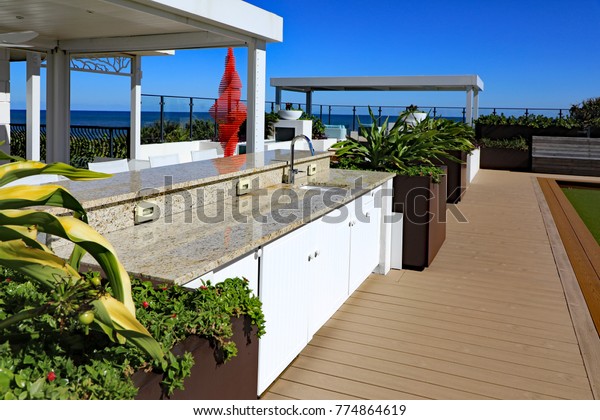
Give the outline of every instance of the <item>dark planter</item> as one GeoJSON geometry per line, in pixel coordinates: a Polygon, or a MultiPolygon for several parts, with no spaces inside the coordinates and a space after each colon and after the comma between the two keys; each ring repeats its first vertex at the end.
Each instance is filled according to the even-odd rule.
{"type": "Polygon", "coordinates": [[[430,176],[406,176],[396,175],[393,181],[393,212],[403,213],[403,236],[402,261],[404,269],[422,270],[430,265],[444,242],[446,237],[446,213],[447,185],[446,176],[442,176],[440,183],[433,183],[430,176]]]}
{"type": "Polygon", "coordinates": [[[513,149],[491,148],[481,147],[480,168],[485,169],[507,170],[520,171],[531,171],[531,160],[530,151],[526,151],[513,149]]]}
{"type": "Polygon", "coordinates": [[[226,363],[222,363],[213,343],[206,339],[198,336],[191,336],[174,347],[173,353],[179,355],[186,351],[192,352],[195,361],[190,377],[186,378],[183,390],[177,390],[170,396],[165,396],[160,385],[162,378],[161,374],[150,372],[136,372],[132,378],[135,385],[139,390],[136,400],[156,400],[160,399],[183,400],[246,400],[257,399],[258,359],[258,339],[256,335],[256,326],[252,325],[249,317],[234,318],[232,319],[233,331],[233,339],[238,349],[238,354],[226,363]]]}
{"type": "Polygon", "coordinates": [[[462,196],[466,190],[468,185],[468,181],[467,166],[466,162],[467,158],[467,152],[454,151],[449,153],[454,157],[461,160],[462,163],[458,163],[446,158],[441,159],[443,164],[447,167],[447,203],[455,204],[459,202],[462,196]]]}

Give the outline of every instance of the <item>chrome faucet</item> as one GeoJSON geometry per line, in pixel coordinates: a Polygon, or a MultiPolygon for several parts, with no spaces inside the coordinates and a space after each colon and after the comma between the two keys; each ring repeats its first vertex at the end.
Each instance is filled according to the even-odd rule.
{"type": "Polygon", "coordinates": [[[294,184],[295,178],[295,174],[299,172],[297,169],[294,169],[294,158],[295,142],[299,139],[305,139],[309,146],[310,152],[313,157],[315,153],[311,140],[305,135],[296,135],[291,141],[291,159],[287,183],[290,184],[294,184]]]}

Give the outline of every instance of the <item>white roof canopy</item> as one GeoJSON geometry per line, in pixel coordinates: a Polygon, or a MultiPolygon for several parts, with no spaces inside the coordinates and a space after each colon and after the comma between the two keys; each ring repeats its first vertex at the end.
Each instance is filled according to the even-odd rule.
{"type": "Polygon", "coordinates": [[[283,18],[240,0],[3,0],[0,9],[0,141],[9,138],[10,104],[9,87],[10,77],[10,61],[27,60],[28,106],[27,151],[39,150],[39,79],[40,57],[46,58],[47,160],[69,162],[70,94],[70,64],[73,57],[96,57],[103,55],[131,55],[131,157],[136,157],[140,146],[141,114],[141,55],[163,54],[167,50],[231,47],[246,47],[248,51],[248,83],[247,90],[248,118],[247,133],[247,151],[263,151],[264,120],[266,44],[283,40],[283,18]],[[31,138],[33,131],[38,131],[37,137],[31,138]]]}
{"type": "Polygon", "coordinates": [[[282,41],[282,21],[281,17],[239,0],[198,1],[184,0],[44,0],[3,0],[0,12],[0,33],[26,31],[35,31],[40,35],[27,43],[30,50],[45,51],[57,47],[70,53],[114,52],[240,46],[245,45],[253,39],[258,39],[268,43],[282,41]]]}
{"type": "Polygon", "coordinates": [[[271,78],[270,85],[276,88],[276,103],[280,108],[281,102],[281,94],[283,90],[306,93],[306,107],[308,112],[312,113],[312,92],[317,91],[462,91],[466,92],[465,120],[472,125],[474,119],[478,118],[478,93],[483,90],[483,83],[478,75],[458,75],[456,76],[360,76],[338,77],[307,77],[285,78],[271,78]]]}
{"type": "Polygon", "coordinates": [[[362,76],[340,77],[306,77],[284,78],[271,78],[271,86],[284,90],[300,92],[321,91],[465,91],[471,89],[483,91],[483,81],[476,75],[462,75],[460,76],[362,76]]]}

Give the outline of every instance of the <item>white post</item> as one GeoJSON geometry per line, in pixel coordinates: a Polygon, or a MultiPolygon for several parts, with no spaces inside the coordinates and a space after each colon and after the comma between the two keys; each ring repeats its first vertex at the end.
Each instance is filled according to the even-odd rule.
{"type": "Polygon", "coordinates": [[[47,136],[46,145],[47,154],[46,159],[46,163],[59,162],[70,163],[70,60],[69,53],[60,49],[56,49],[49,52],[47,56],[47,107],[46,118],[47,128],[46,132],[47,136]]]}
{"type": "Polygon", "coordinates": [[[473,119],[474,121],[478,119],[479,115],[479,100],[478,96],[479,94],[479,90],[477,89],[474,90],[473,103],[473,119]]]}
{"type": "Polygon", "coordinates": [[[130,150],[130,154],[129,158],[134,159],[139,159],[141,148],[141,98],[142,60],[142,56],[134,55],[131,60],[131,85],[130,108],[130,137],[129,142],[130,150]]]}
{"type": "Polygon", "coordinates": [[[248,68],[247,105],[248,111],[247,115],[246,152],[251,153],[264,152],[264,140],[265,136],[264,127],[266,76],[266,42],[254,39],[248,46],[248,68]]]}
{"type": "Polygon", "coordinates": [[[0,149],[6,153],[10,153],[10,51],[6,48],[0,48],[0,143],[4,141],[4,145],[0,145],[0,149]]]}
{"type": "Polygon", "coordinates": [[[29,160],[39,161],[41,157],[40,154],[40,103],[41,105],[40,78],[41,54],[34,52],[27,52],[26,76],[27,78],[26,87],[26,158],[29,160]]]}
{"type": "Polygon", "coordinates": [[[474,89],[470,88],[466,90],[466,115],[465,122],[471,126],[473,125],[473,119],[472,98],[473,90],[474,89]]]}

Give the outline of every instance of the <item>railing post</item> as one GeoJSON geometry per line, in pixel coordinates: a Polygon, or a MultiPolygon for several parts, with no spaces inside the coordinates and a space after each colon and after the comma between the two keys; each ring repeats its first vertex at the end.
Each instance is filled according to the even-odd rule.
{"type": "Polygon", "coordinates": [[[378,125],[381,125],[381,122],[382,110],[381,106],[379,106],[378,111],[378,125]]]}
{"type": "Polygon", "coordinates": [[[164,107],[165,103],[164,100],[164,96],[161,95],[160,98],[160,142],[163,143],[164,141],[164,107]]]}
{"type": "Polygon", "coordinates": [[[437,108],[435,107],[433,107],[433,118],[436,119],[437,112],[437,108]]]}
{"type": "Polygon", "coordinates": [[[189,110],[189,137],[190,141],[193,140],[193,105],[194,107],[193,97],[190,97],[189,110]]]}
{"type": "Polygon", "coordinates": [[[115,128],[111,127],[109,129],[109,154],[111,158],[114,158],[114,129],[115,128]]]}
{"type": "Polygon", "coordinates": [[[529,114],[528,109],[529,108],[525,108],[525,117],[528,117],[529,114]]]}
{"type": "Polygon", "coordinates": [[[356,106],[353,106],[353,114],[352,127],[352,131],[355,131],[356,114],[356,106]]]}
{"type": "Polygon", "coordinates": [[[320,105],[319,119],[322,121],[323,117],[323,105],[320,105]]]}
{"type": "MultiPolygon", "coordinates": [[[[218,140],[218,124],[216,119],[215,118],[214,129],[214,136],[215,140],[218,140]]],[[[215,111],[215,115],[218,115],[218,111],[217,106],[218,101],[216,98],[214,101],[215,111]]]]}
{"type": "Polygon", "coordinates": [[[563,117],[562,113],[562,109],[559,109],[559,119],[562,119],[563,117]]]}
{"type": "Polygon", "coordinates": [[[333,106],[329,105],[328,110],[328,124],[331,124],[331,113],[332,107],[333,106]]]}
{"type": "Polygon", "coordinates": [[[465,123],[466,121],[466,109],[464,106],[462,109],[462,119],[463,121],[461,122],[465,123]]]}
{"type": "Polygon", "coordinates": [[[127,159],[131,159],[131,152],[130,143],[131,131],[130,127],[126,127],[126,155],[127,159]]]}
{"type": "Polygon", "coordinates": [[[496,108],[493,108],[493,112],[492,115],[496,116],[497,115],[496,108]]]}

